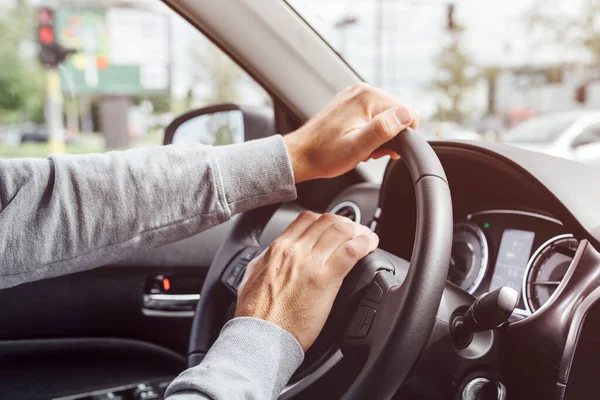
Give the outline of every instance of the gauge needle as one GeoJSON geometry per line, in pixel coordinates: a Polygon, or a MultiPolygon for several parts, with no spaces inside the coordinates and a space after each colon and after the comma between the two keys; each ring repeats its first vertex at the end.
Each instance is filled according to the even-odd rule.
{"type": "Polygon", "coordinates": [[[530,282],[530,284],[535,285],[557,285],[557,286],[562,282],[558,281],[538,281],[534,282],[530,282]]]}

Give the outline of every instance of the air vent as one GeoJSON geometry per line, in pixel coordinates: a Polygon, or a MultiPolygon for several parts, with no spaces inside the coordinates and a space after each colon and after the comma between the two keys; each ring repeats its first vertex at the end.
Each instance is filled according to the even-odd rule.
{"type": "Polygon", "coordinates": [[[361,214],[360,209],[356,203],[349,201],[344,202],[340,203],[332,208],[330,212],[334,214],[346,217],[355,222],[360,223],[361,221],[361,214]]]}

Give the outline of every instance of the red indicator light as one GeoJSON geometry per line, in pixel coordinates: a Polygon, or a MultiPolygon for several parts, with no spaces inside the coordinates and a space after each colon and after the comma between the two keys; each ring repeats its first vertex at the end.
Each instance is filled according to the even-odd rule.
{"type": "Polygon", "coordinates": [[[169,291],[171,287],[171,284],[169,279],[167,278],[163,278],[163,288],[165,291],[169,291]]]}
{"type": "Polygon", "coordinates": [[[53,43],[54,41],[54,33],[52,28],[48,27],[41,27],[39,31],[39,39],[42,44],[49,45],[53,43]]]}

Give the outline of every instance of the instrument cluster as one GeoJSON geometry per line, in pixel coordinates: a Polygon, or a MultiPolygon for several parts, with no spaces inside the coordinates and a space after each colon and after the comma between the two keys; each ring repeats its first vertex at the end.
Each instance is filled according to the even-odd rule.
{"type": "Polygon", "coordinates": [[[516,312],[527,317],[540,308],[548,301],[563,279],[574,257],[579,243],[572,235],[566,232],[561,222],[551,217],[529,212],[514,210],[488,210],[470,214],[463,220],[454,225],[453,245],[448,280],[476,296],[503,286],[513,287],[521,294],[516,312]]]}

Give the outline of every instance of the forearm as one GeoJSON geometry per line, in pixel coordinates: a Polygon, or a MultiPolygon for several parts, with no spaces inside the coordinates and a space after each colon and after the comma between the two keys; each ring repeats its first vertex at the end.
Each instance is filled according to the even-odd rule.
{"type": "Polygon", "coordinates": [[[120,260],[140,251],[179,240],[223,222],[236,213],[271,203],[286,201],[295,198],[293,174],[283,141],[279,136],[237,145],[214,148],[198,145],[142,148],[125,151],[81,156],[52,156],[46,159],[0,161],[0,278],[0,289],[25,282],[91,268],[120,260]]]}
{"type": "Polygon", "coordinates": [[[270,322],[253,318],[243,317],[234,319],[228,322],[200,365],[185,371],[174,380],[167,390],[167,400],[202,400],[206,399],[217,400],[250,399],[261,400],[276,399],[295,371],[303,361],[304,354],[300,343],[288,332],[270,322]]]}

